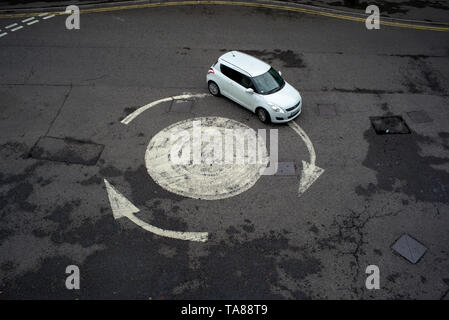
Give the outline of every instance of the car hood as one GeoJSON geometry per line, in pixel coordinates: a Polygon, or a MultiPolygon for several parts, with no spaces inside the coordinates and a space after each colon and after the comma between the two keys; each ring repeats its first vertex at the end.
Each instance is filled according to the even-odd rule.
{"type": "Polygon", "coordinates": [[[264,96],[265,100],[270,103],[274,104],[285,109],[293,106],[298,103],[301,99],[301,97],[298,91],[289,84],[286,81],[284,87],[280,90],[274,93],[264,96]]]}

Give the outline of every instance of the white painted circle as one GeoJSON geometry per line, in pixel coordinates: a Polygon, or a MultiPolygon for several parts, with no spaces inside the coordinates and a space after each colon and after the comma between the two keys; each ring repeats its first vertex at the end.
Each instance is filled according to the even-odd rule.
{"type": "MultiPolygon", "coordinates": [[[[148,172],[154,181],[165,189],[176,194],[196,199],[213,200],[228,198],[239,194],[251,188],[261,176],[268,163],[266,144],[261,136],[257,134],[257,144],[245,143],[243,155],[244,162],[235,163],[208,163],[204,161],[198,163],[177,164],[170,160],[171,151],[175,142],[172,137],[182,130],[188,132],[192,138],[194,122],[201,121],[201,135],[206,135],[213,131],[217,133],[217,129],[224,137],[226,129],[237,130],[248,130],[256,135],[254,130],[239,122],[230,119],[219,117],[202,117],[182,121],[174,124],[162,130],[151,139],[145,153],[145,161],[148,172]],[[257,155],[257,146],[259,150],[259,161],[250,161],[252,152],[257,155]]],[[[201,156],[207,156],[206,151],[211,151],[204,146],[208,144],[203,141],[201,145],[201,156]]],[[[235,146],[232,157],[236,157],[236,151],[239,146],[238,142],[234,140],[235,146]]]]}

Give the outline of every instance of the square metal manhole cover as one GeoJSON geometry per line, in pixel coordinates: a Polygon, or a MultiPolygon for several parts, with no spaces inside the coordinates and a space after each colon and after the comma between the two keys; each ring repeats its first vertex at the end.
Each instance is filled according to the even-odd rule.
{"type": "Polygon", "coordinates": [[[169,112],[188,113],[189,113],[192,111],[193,105],[193,100],[174,100],[171,105],[169,109],[169,112]]]}
{"type": "Polygon", "coordinates": [[[433,121],[426,112],[422,110],[417,110],[419,111],[415,111],[407,112],[407,114],[412,121],[416,123],[424,123],[431,122],[433,121]]]}
{"type": "Polygon", "coordinates": [[[278,176],[283,176],[296,175],[294,162],[278,162],[278,169],[275,175],[278,176]]]}
{"type": "Polygon", "coordinates": [[[336,108],[334,104],[318,104],[318,112],[319,116],[326,117],[335,117],[337,114],[336,108]]]}
{"type": "Polygon", "coordinates": [[[404,234],[393,244],[392,249],[398,253],[403,257],[415,265],[417,263],[427,250],[427,248],[416,240],[406,234],[404,234]]]}
{"type": "Polygon", "coordinates": [[[404,120],[401,116],[380,116],[376,117],[370,117],[371,122],[373,127],[377,134],[383,135],[384,134],[410,134],[411,132],[408,126],[404,120]]]}
{"type": "Polygon", "coordinates": [[[96,144],[91,142],[81,141],[69,138],[58,138],[45,136],[40,138],[34,147],[30,150],[30,155],[32,158],[46,160],[77,164],[88,165],[95,165],[104,148],[104,145],[96,144]]]}

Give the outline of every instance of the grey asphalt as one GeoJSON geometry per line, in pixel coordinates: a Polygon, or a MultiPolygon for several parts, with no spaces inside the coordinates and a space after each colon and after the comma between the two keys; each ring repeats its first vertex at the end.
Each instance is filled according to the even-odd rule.
{"type": "MultiPolygon", "coordinates": [[[[96,13],[81,15],[81,30],[65,30],[65,17],[58,16],[7,34],[0,42],[0,299],[50,298],[75,299],[188,299],[449,299],[449,184],[448,33],[386,27],[368,32],[363,23],[274,10],[220,6],[185,6],[96,13]],[[295,121],[307,132],[317,152],[317,165],[326,170],[303,196],[297,198],[298,176],[264,176],[249,190],[229,199],[210,201],[189,199],[170,193],[153,182],[144,165],[144,154],[150,138],[170,124],[190,118],[210,115],[231,118],[254,128],[277,128],[279,132],[279,161],[294,161],[298,175],[309,156],[305,145],[288,125],[261,125],[254,115],[223,98],[208,97],[194,102],[189,112],[173,112],[168,103],[146,111],[128,126],[119,122],[132,111],[154,100],[186,92],[206,94],[205,72],[221,53],[234,49],[245,51],[271,63],[303,95],[303,114],[295,121]],[[204,244],[154,236],[126,219],[114,220],[103,181],[105,177],[141,210],[138,217],[158,227],[182,231],[209,231],[210,239],[204,244]],[[46,160],[38,146],[48,146],[54,137],[70,144],[89,142],[90,150],[78,158],[65,149],[57,158],[75,163],[46,160]],[[413,265],[390,248],[403,233],[412,236],[429,250],[413,265]],[[376,135],[369,117],[401,115],[411,130],[410,134],[376,135]],[[81,268],[81,290],[65,289],[65,267],[74,264],[81,268]],[[366,266],[377,265],[380,270],[380,290],[365,289],[366,266]]],[[[0,29],[21,19],[0,19],[0,29]]]]}

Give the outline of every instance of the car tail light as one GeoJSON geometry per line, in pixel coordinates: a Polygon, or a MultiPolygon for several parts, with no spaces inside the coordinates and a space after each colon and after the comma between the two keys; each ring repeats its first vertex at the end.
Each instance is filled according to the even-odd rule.
{"type": "Polygon", "coordinates": [[[214,70],[211,66],[208,71],[208,74],[214,74],[214,70]]]}

